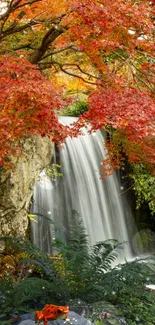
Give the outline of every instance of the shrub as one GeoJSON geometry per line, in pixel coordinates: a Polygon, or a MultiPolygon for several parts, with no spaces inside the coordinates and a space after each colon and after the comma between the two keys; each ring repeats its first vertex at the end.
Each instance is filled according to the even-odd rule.
{"type": "Polygon", "coordinates": [[[78,102],[73,104],[67,108],[62,111],[61,110],[61,115],[68,116],[78,117],[80,115],[86,112],[89,108],[88,104],[84,101],[80,101],[78,102]]]}
{"type": "Polygon", "coordinates": [[[5,238],[3,237],[6,243],[6,247],[12,247],[12,253],[14,250],[15,256],[5,256],[3,259],[9,266],[4,274],[1,279],[0,287],[1,301],[0,308],[0,312],[3,316],[7,316],[11,313],[19,313],[24,312],[31,309],[32,303],[39,302],[43,305],[50,302],[55,303],[64,302],[70,298],[66,296],[67,290],[66,285],[60,277],[55,267],[51,258],[47,254],[43,253],[35,246],[31,244],[28,240],[19,237],[13,238],[15,237],[5,238]],[[12,262],[13,264],[13,268],[10,267],[12,262]],[[16,260],[18,255],[18,261],[16,260]]]}

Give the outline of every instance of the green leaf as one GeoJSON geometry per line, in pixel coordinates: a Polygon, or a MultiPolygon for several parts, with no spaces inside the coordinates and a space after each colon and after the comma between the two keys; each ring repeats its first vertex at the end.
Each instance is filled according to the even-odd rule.
{"type": "Polygon", "coordinates": [[[6,315],[6,313],[4,313],[0,315],[0,318],[4,318],[6,315]]]}

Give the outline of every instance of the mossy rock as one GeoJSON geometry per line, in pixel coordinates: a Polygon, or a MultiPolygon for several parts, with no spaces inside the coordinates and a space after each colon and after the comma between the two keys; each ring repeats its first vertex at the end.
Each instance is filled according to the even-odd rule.
{"type": "Polygon", "coordinates": [[[105,301],[100,301],[98,302],[92,303],[90,307],[90,317],[89,319],[96,325],[100,324],[115,325],[127,325],[127,324],[124,318],[119,316],[118,317],[119,312],[115,306],[105,301]]]}
{"type": "Polygon", "coordinates": [[[88,304],[84,301],[80,299],[70,299],[67,303],[67,304],[69,307],[69,309],[73,311],[82,316],[84,316],[88,318],[90,314],[89,310],[90,308],[89,304],[88,304]]]}
{"type": "Polygon", "coordinates": [[[113,313],[111,314],[117,315],[117,308],[115,306],[108,302],[104,301],[97,301],[99,302],[95,302],[91,304],[91,307],[93,311],[98,313],[99,312],[103,311],[109,313],[113,313]]]}

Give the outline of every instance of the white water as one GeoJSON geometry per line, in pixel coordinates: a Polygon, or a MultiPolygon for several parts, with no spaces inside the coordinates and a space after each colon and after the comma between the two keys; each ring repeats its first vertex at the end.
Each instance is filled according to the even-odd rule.
{"type": "MultiPolygon", "coordinates": [[[[105,155],[104,142],[101,132],[98,131],[92,135],[86,134],[77,138],[71,139],[67,139],[63,149],[57,152],[59,160],[57,163],[61,164],[62,168],[63,177],[58,177],[54,183],[44,175],[39,183],[35,186],[34,195],[33,213],[40,214],[52,219],[55,223],[55,227],[42,217],[37,217],[38,223],[32,222],[32,236],[33,242],[37,244],[41,249],[51,253],[52,247],[52,237],[60,235],[59,230],[65,235],[72,221],[72,210],[76,210],[82,218],[85,227],[89,236],[90,244],[107,239],[116,239],[120,241],[129,241],[128,245],[125,245],[124,253],[124,257],[128,259],[132,257],[132,251],[130,242],[133,232],[134,225],[129,207],[122,200],[121,190],[117,180],[116,175],[107,177],[104,181],[100,179],[100,170],[102,161],[105,155]]],[[[65,124],[73,122],[75,118],[63,117],[61,121],[65,124]]]]}

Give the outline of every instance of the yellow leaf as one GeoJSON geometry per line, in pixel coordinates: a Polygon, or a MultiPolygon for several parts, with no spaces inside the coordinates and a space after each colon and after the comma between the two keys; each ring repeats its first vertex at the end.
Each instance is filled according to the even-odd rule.
{"type": "Polygon", "coordinates": [[[32,221],[37,222],[35,223],[39,222],[34,218],[38,216],[33,214],[28,214],[27,217],[32,221]]]}

